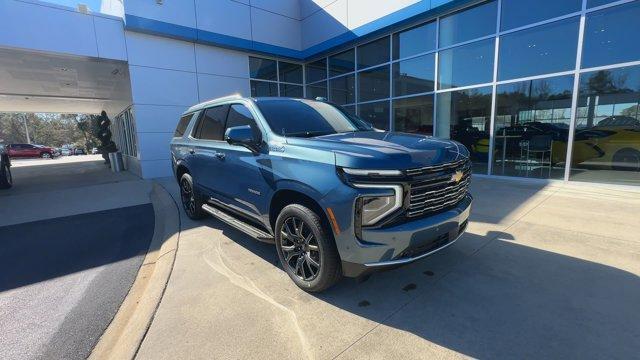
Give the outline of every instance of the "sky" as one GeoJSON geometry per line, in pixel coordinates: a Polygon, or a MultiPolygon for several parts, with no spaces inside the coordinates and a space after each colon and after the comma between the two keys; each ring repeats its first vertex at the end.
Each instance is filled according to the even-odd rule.
{"type": "Polygon", "coordinates": [[[85,4],[94,12],[99,12],[100,10],[101,0],[42,0],[47,2],[74,8],[77,8],[77,4],[85,4]]]}

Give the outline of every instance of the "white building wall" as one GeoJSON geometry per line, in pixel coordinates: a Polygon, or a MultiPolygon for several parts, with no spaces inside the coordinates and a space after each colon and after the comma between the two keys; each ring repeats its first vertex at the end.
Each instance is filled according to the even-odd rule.
{"type": "Polygon", "coordinates": [[[126,32],[127,45],[137,134],[140,165],[143,177],[150,178],[171,175],[169,144],[179,117],[187,108],[197,103],[213,98],[238,93],[246,96],[250,94],[248,75],[248,56],[244,53],[161,37],[131,32],[126,32]]]}
{"type": "Polygon", "coordinates": [[[124,42],[124,31],[121,19],[101,14],[82,14],[71,8],[33,0],[0,0],[0,47],[6,47],[90,57],[120,60],[127,60],[124,42]]]}

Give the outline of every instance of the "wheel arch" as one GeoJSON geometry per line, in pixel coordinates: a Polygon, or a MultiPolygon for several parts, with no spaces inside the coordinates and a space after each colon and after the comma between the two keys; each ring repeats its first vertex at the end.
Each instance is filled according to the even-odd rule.
{"type": "Polygon", "coordinates": [[[282,209],[288,205],[296,203],[307,207],[315,212],[319,216],[323,226],[333,235],[333,229],[330,224],[329,219],[325,211],[318,201],[312,197],[298,190],[287,188],[276,191],[272,197],[269,206],[269,223],[274,232],[276,231],[275,226],[276,220],[282,209]]]}

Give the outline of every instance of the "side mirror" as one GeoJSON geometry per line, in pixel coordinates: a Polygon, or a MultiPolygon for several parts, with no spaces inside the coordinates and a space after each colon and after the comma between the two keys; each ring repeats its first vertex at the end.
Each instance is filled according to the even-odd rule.
{"type": "Polygon", "coordinates": [[[260,140],[256,138],[255,134],[249,125],[243,125],[241,126],[231,127],[226,130],[225,135],[225,140],[230,144],[243,146],[248,148],[254,152],[257,152],[257,150],[260,140]]]}

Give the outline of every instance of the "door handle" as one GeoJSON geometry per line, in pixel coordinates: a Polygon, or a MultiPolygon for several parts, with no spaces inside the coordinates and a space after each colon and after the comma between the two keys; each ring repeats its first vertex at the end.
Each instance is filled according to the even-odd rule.
{"type": "Polygon", "coordinates": [[[215,157],[221,160],[223,160],[225,157],[225,153],[217,152],[213,155],[215,155],[215,157]]]}
{"type": "Polygon", "coordinates": [[[195,150],[194,149],[190,149],[187,151],[191,154],[195,154],[195,150]]]}

